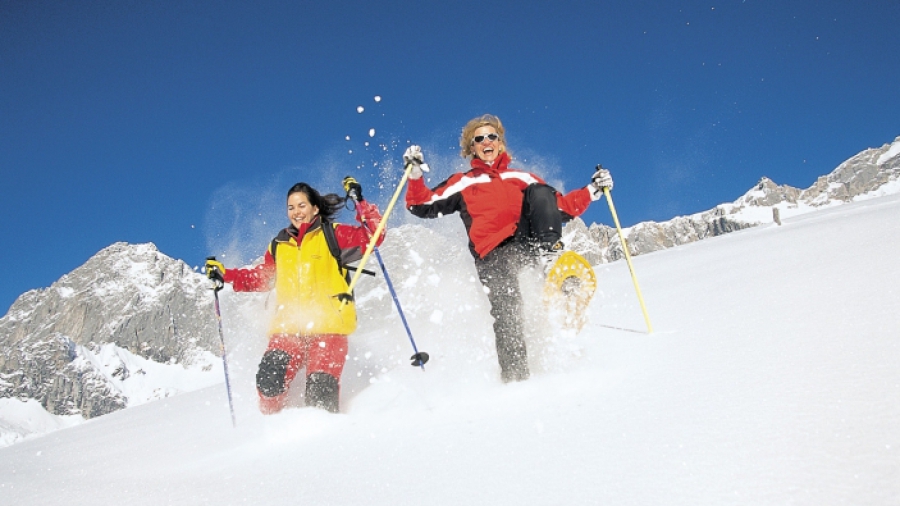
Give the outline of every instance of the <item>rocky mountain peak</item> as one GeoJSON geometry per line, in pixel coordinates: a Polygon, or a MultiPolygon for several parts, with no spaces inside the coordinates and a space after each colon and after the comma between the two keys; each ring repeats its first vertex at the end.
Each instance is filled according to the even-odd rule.
{"type": "Polygon", "coordinates": [[[874,191],[890,181],[900,178],[900,137],[897,137],[892,144],[886,144],[879,148],[873,148],[865,150],[842,163],[828,175],[819,177],[815,183],[803,192],[800,199],[812,206],[821,206],[836,202],[847,202],[860,195],[874,191]]]}
{"type": "Polygon", "coordinates": [[[801,192],[799,189],[786,185],[778,185],[774,181],[767,177],[763,177],[757,184],[741,197],[733,203],[736,208],[740,208],[744,206],[773,206],[783,202],[795,204],[801,192]]]}
{"type": "Polygon", "coordinates": [[[82,265],[64,276],[48,288],[30,291],[19,297],[0,321],[0,396],[30,397],[39,400],[51,413],[95,416],[124,406],[128,401],[116,392],[115,384],[103,368],[83,357],[96,353],[104,345],[111,344],[136,356],[161,363],[190,365],[206,350],[217,350],[217,334],[208,279],[191,270],[184,262],[167,257],[152,244],[115,243],[99,252],[82,265]]]}

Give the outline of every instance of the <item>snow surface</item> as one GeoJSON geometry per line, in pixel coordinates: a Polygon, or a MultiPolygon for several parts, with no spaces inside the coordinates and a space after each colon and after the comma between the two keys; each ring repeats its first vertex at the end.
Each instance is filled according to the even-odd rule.
{"type": "Polygon", "coordinates": [[[82,423],[84,419],[80,415],[62,416],[53,415],[45,410],[38,401],[31,399],[23,401],[12,398],[0,398],[0,446],[7,446],[18,442],[29,436],[43,435],[50,432],[82,423]]]}
{"type": "MultiPolygon", "coordinates": [[[[127,406],[130,407],[200,389],[223,382],[223,368],[222,358],[205,351],[199,351],[194,355],[190,365],[159,363],[136,355],[111,343],[107,343],[100,346],[90,347],[77,345],[75,363],[90,362],[93,370],[103,375],[110,386],[127,398],[127,406]]],[[[0,398],[0,447],[8,446],[30,438],[37,437],[62,428],[71,427],[85,421],[80,415],[60,416],[49,413],[36,400],[30,399],[26,401],[12,398],[0,398]]]]}
{"type": "Polygon", "coordinates": [[[266,295],[221,293],[238,427],[232,428],[223,384],[134,407],[0,449],[0,504],[33,505],[359,504],[376,505],[433,504],[545,505],[554,504],[720,505],[725,504],[900,505],[900,262],[900,196],[892,195],[790,217],[781,226],[767,225],[633,258],[655,332],[648,334],[625,262],[596,266],[600,286],[583,333],[551,332],[556,337],[529,340],[534,376],[524,383],[500,383],[486,301],[460,237],[435,230],[454,218],[392,229],[382,251],[420,349],[432,354],[424,371],[407,365],[411,347],[381,280],[366,280],[359,293],[360,329],[354,336],[343,382],[341,415],[297,407],[267,418],[256,412],[253,374],[264,344],[266,295]]]}
{"type": "Polygon", "coordinates": [[[103,374],[111,386],[120,392],[128,399],[127,406],[131,407],[216,384],[223,378],[223,364],[220,357],[215,356],[208,352],[198,352],[190,366],[179,364],[162,364],[136,355],[111,343],[106,343],[92,350],[83,346],[79,346],[75,362],[88,361],[93,364],[93,369],[103,374]],[[125,375],[122,371],[134,371],[125,375]]]}

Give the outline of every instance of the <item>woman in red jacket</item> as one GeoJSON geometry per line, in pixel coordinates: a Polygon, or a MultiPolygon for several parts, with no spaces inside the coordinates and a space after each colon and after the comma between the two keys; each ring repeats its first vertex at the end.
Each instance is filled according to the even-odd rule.
{"type": "MultiPolygon", "coordinates": [[[[274,287],[276,292],[276,312],[270,325],[269,345],[261,360],[256,378],[261,411],[266,414],[277,413],[286,406],[289,386],[300,369],[306,367],[306,404],[335,412],[339,411],[339,381],[348,351],[348,337],[356,328],[356,313],[352,298],[348,296],[348,271],[346,264],[359,259],[381,219],[377,207],[362,200],[361,187],[354,182],[359,213],[365,224],[357,226],[332,223],[332,217],[345,205],[345,200],[334,194],[323,195],[305,183],[297,183],[287,193],[287,214],[290,224],[274,238],[265,254],[263,263],[253,268],[226,270],[222,264],[213,260],[207,261],[207,275],[232,284],[234,291],[268,291],[274,287]]],[[[379,245],[383,240],[383,234],[378,240],[379,245]]]]}
{"type": "Polygon", "coordinates": [[[428,170],[419,146],[410,146],[404,154],[405,167],[412,163],[406,197],[406,206],[411,213],[422,218],[434,218],[458,212],[465,225],[479,278],[488,291],[502,381],[507,382],[524,380],[530,376],[523,333],[521,308],[522,299],[517,276],[523,266],[534,261],[534,257],[544,257],[545,266],[564,250],[560,240],[563,222],[582,214],[592,201],[600,199],[604,187],[612,188],[613,184],[609,171],[598,169],[589,185],[563,195],[548,185],[537,175],[509,167],[510,156],[506,149],[504,128],[499,118],[492,115],[484,115],[470,120],[463,129],[460,140],[461,156],[470,159],[471,171],[455,174],[431,190],[422,180],[423,171],[428,170]]]}

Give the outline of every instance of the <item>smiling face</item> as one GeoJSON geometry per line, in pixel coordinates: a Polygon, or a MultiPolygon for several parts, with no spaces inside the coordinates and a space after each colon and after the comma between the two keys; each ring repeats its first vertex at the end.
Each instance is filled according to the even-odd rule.
{"type": "Polygon", "coordinates": [[[498,136],[497,130],[492,126],[486,125],[478,128],[474,131],[472,148],[472,152],[474,156],[490,164],[497,158],[504,147],[502,142],[499,137],[492,141],[488,136],[498,136]],[[483,137],[480,143],[475,138],[483,137]]]}
{"type": "Polygon", "coordinates": [[[287,217],[296,228],[300,228],[302,224],[312,222],[319,213],[319,208],[311,204],[306,194],[302,192],[296,192],[289,195],[287,199],[287,217]]]}

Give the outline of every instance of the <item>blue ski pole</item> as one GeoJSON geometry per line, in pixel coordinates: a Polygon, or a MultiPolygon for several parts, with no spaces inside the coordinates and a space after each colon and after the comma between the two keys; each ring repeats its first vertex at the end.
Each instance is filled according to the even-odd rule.
{"type": "MultiPolygon", "coordinates": [[[[411,365],[421,367],[424,371],[424,364],[429,360],[429,355],[425,352],[419,352],[408,323],[391,280],[377,246],[374,246],[373,250],[380,266],[394,303],[398,311],[414,352],[411,365]]],[[[349,196],[355,203],[359,201],[359,185],[354,178],[348,176],[343,179],[343,185],[349,196]]],[[[357,205],[356,208],[357,218],[361,223],[365,224],[365,219],[362,215],[357,205]]],[[[368,229],[364,227],[368,235],[368,229]]]]}
{"type": "Polygon", "coordinates": [[[420,366],[424,371],[424,364],[428,361],[429,357],[427,353],[418,351],[416,344],[413,337],[408,323],[406,319],[395,290],[389,276],[381,255],[377,247],[374,251],[383,273],[390,292],[414,351],[414,355],[411,358],[413,366],[420,366]]]}

